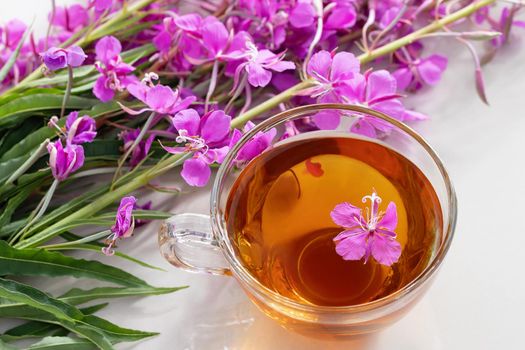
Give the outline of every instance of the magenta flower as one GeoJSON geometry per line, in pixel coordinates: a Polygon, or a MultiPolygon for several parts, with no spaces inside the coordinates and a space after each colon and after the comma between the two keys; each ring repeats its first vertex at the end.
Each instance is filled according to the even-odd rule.
{"type": "Polygon", "coordinates": [[[94,95],[103,102],[107,102],[113,99],[116,91],[122,91],[130,84],[138,83],[138,79],[131,74],[134,70],[133,66],[123,62],[120,55],[122,48],[120,41],[112,36],[106,36],[98,41],[95,47],[96,53],[96,60],[95,67],[102,74],[95,83],[93,90],[94,95]]]}
{"type": "MultiPolygon", "coordinates": [[[[272,142],[276,135],[276,129],[272,129],[266,132],[259,132],[242,147],[239,151],[235,160],[238,163],[244,163],[248,162],[259,155],[271,146],[272,142]]],[[[247,132],[255,127],[255,124],[250,121],[244,126],[242,133],[239,129],[234,129],[229,144],[229,148],[233,147],[240,139],[242,136],[242,134],[247,132]]]]}
{"type": "Polygon", "coordinates": [[[185,109],[195,101],[197,97],[191,96],[182,99],[178,90],[172,90],[170,87],[161,85],[160,84],[152,86],[142,83],[135,83],[127,86],[127,90],[135,97],[145,103],[149,107],[136,111],[128,108],[122,105],[121,106],[126,112],[133,115],[137,115],[146,111],[153,111],[162,114],[174,114],[185,109]]]}
{"type": "Polygon", "coordinates": [[[292,62],[283,60],[285,53],[275,54],[268,49],[258,50],[257,48],[253,43],[248,41],[246,44],[247,45],[249,58],[246,62],[241,63],[236,69],[234,86],[237,86],[240,73],[243,69],[247,72],[248,82],[255,87],[265,87],[270,81],[272,77],[272,71],[278,72],[282,72],[286,70],[295,69],[295,64],[292,62]]]}
{"type": "Polygon", "coordinates": [[[133,210],[136,204],[136,198],[133,196],[128,196],[121,199],[116,215],[116,219],[115,223],[111,228],[111,235],[105,240],[109,246],[102,248],[103,254],[110,256],[114,254],[113,248],[115,245],[117,240],[121,238],[126,238],[131,236],[135,227],[135,221],[133,215],[133,210]]]}
{"type": "Polygon", "coordinates": [[[334,55],[324,50],[322,50],[313,55],[308,63],[307,69],[307,73],[316,80],[316,86],[304,92],[314,97],[319,98],[319,102],[327,103],[334,102],[345,102],[344,96],[348,93],[350,86],[354,84],[355,78],[359,75],[360,67],[359,60],[351,53],[345,52],[341,52],[334,55]]]}
{"type": "Polygon", "coordinates": [[[64,68],[68,66],[72,67],[76,67],[81,66],[84,61],[87,57],[82,49],[78,46],[72,46],[67,49],[53,47],[49,49],[44,53],[40,55],[43,59],[44,63],[49,70],[53,71],[64,68]]]}
{"type": "Polygon", "coordinates": [[[82,166],[84,162],[84,151],[82,146],[74,144],[67,143],[65,148],[63,148],[61,140],[58,140],[47,145],[47,149],[49,153],[49,165],[56,180],[61,181],[65,180],[70,174],[74,172],[82,166]]]}
{"type": "Polygon", "coordinates": [[[113,4],[113,0],[89,0],[90,7],[94,7],[96,12],[101,12],[106,10],[111,9],[111,8],[113,4]]]}
{"type": "MultiPolygon", "coordinates": [[[[77,4],[73,4],[75,5],[61,7],[61,6],[56,7],[55,13],[52,22],[53,25],[61,28],[69,32],[73,32],[82,28],[89,24],[89,15],[88,10],[81,5],[77,4]]],[[[51,21],[52,17],[52,12],[48,16],[48,20],[51,21]]]]}
{"type": "Polygon", "coordinates": [[[87,142],[92,142],[96,136],[96,124],[94,119],[86,115],[78,117],[78,112],[74,111],[69,114],[66,119],[66,125],[67,143],[76,144],[81,144],[87,142]]]}
{"type": "Polygon", "coordinates": [[[340,233],[333,239],[336,245],[336,252],[346,260],[359,260],[363,258],[366,264],[371,254],[378,263],[389,266],[398,261],[401,254],[401,246],[397,240],[395,231],[397,224],[397,210],[394,202],[389,202],[385,214],[378,211],[381,199],[374,191],[372,194],[363,197],[363,204],[368,200],[371,202],[370,209],[367,213],[367,218],[363,217],[361,209],[347,202],[338,204],[330,214],[332,219],[336,224],[346,229],[340,233]]]}
{"type": "Polygon", "coordinates": [[[17,19],[14,19],[7,22],[4,28],[0,28],[0,42],[7,48],[14,50],[22,38],[25,31],[26,31],[27,27],[24,22],[17,19]]]}
{"type": "Polygon", "coordinates": [[[296,28],[303,28],[312,26],[314,23],[316,15],[316,11],[314,7],[310,1],[298,1],[294,8],[290,12],[289,20],[291,25],[296,28]]]}
{"type": "Polygon", "coordinates": [[[173,147],[162,146],[166,151],[173,154],[178,154],[188,152],[193,152],[193,157],[184,162],[181,175],[186,182],[191,186],[203,187],[207,184],[211,175],[211,170],[209,165],[215,162],[221,164],[229,149],[227,145],[230,128],[231,117],[220,110],[210,112],[201,117],[195,109],[189,109],[178,112],[172,119],[172,124],[177,130],[179,135],[175,141],[185,146],[173,147]]]}
{"type": "MultiPolygon", "coordinates": [[[[131,153],[131,157],[129,162],[131,167],[134,167],[140,163],[148,154],[150,150],[152,144],[154,140],[154,135],[150,135],[147,139],[142,139],[137,146],[133,149],[131,153]]],[[[135,129],[128,131],[124,131],[119,134],[119,138],[123,140],[124,146],[124,154],[129,149],[139,135],[141,130],[139,129],[135,129]]]]}
{"type": "Polygon", "coordinates": [[[448,61],[446,57],[438,54],[434,54],[424,58],[415,60],[398,69],[392,74],[396,79],[397,83],[397,87],[399,90],[418,89],[425,85],[435,85],[440,81],[441,77],[447,66],[448,61]]]}

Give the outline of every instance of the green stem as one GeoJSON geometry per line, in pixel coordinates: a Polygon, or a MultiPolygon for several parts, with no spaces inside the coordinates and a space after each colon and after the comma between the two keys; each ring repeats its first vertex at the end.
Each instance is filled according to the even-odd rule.
{"type": "Polygon", "coordinates": [[[26,234],[28,229],[30,228],[33,223],[40,219],[47,209],[55,191],[59,183],[59,181],[55,179],[49,188],[47,192],[31,216],[29,217],[28,222],[19,232],[17,232],[10,242],[11,243],[15,242],[19,237],[24,238],[26,234]]]}
{"type": "Polygon", "coordinates": [[[49,245],[41,246],[41,248],[46,249],[59,249],[79,244],[92,242],[108,236],[111,234],[111,230],[106,230],[90,235],[78,240],[62,243],[49,245]]]}
{"type": "Polygon", "coordinates": [[[45,154],[47,145],[51,141],[48,139],[47,139],[39,145],[39,146],[21,166],[8,178],[5,184],[11,184],[28,170],[41,156],[45,154]]]}
{"type": "Polygon", "coordinates": [[[73,68],[69,65],[67,66],[68,74],[68,79],[66,84],[66,88],[62,103],[60,117],[61,120],[64,117],[66,105],[68,101],[71,94],[71,90],[73,82],[73,68]]]}
{"type": "MultiPolygon", "coordinates": [[[[438,30],[446,26],[470,15],[481,8],[495,3],[498,0],[481,0],[467,6],[420,29],[381,47],[361,55],[357,57],[362,65],[375,59],[390,53],[417,40],[421,37],[438,30]]],[[[313,86],[313,79],[307,79],[262,103],[235,118],[232,122],[232,127],[238,127],[262,113],[277,107],[281,103],[285,102],[294,97],[297,92],[313,86]]]]}

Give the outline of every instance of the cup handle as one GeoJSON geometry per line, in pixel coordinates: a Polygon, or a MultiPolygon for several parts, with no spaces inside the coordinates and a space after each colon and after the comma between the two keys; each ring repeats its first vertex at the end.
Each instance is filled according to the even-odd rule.
{"type": "Polygon", "coordinates": [[[165,221],[160,228],[158,238],[161,253],[168,262],[177,267],[190,272],[205,273],[216,275],[226,275],[230,276],[231,272],[227,265],[218,243],[213,234],[210,223],[210,217],[207,215],[187,213],[175,215],[165,221]]]}

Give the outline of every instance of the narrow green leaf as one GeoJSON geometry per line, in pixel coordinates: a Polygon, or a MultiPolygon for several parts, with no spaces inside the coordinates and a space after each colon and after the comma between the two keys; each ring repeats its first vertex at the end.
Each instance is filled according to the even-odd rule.
{"type": "Polygon", "coordinates": [[[0,71],[0,82],[3,81],[15,63],[18,56],[23,45],[27,38],[27,37],[31,31],[33,24],[31,24],[26,30],[23,35],[21,39],[17,45],[15,49],[9,58],[0,71]]]}
{"type": "Polygon", "coordinates": [[[27,350],[91,350],[96,349],[90,341],[86,340],[77,338],[63,337],[45,337],[40,341],[30,346],[27,350]]]}
{"type": "Polygon", "coordinates": [[[42,126],[43,121],[36,118],[28,118],[25,122],[18,126],[7,131],[6,135],[2,138],[2,142],[0,146],[0,156],[10,149],[16,145],[23,139],[30,134],[42,126]]]}
{"type": "Polygon", "coordinates": [[[11,301],[22,303],[26,305],[51,314],[58,319],[68,321],[74,322],[83,318],[83,314],[79,310],[72,306],[56,299],[37,289],[27,285],[17,282],[0,278],[0,296],[11,301]]]}
{"type": "MultiPolygon", "coordinates": [[[[52,77],[47,77],[39,79],[29,82],[24,85],[26,87],[37,87],[42,86],[59,84],[63,84],[67,83],[68,78],[68,74],[67,69],[56,74],[52,77]]],[[[74,69],[74,79],[76,80],[83,77],[87,76],[91,73],[95,72],[95,67],[92,65],[87,65],[75,68],[74,69]]]]}
{"type": "MultiPolygon", "coordinates": [[[[51,336],[66,335],[70,332],[59,325],[37,321],[30,321],[5,331],[3,335],[0,335],[0,339],[8,342],[30,338],[51,336]]],[[[103,303],[80,309],[80,311],[85,315],[90,315],[106,307],[109,303],[103,303]]]]}
{"type": "Polygon", "coordinates": [[[28,157],[29,156],[21,156],[19,157],[10,159],[4,162],[0,163],[0,183],[2,183],[10,177],[12,173],[13,173],[25,162],[28,157]]]}
{"type": "Polygon", "coordinates": [[[135,341],[154,336],[160,334],[156,332],[149,332],[125,328],[121,327],[110,322],[102,318],[92,315],[86,315],[83,320],[86,323],[103,331],[103,333],[112,343],[130,341],[135,341]]]}
{"type": "Polygon", "coordinates": [[[19,349],[11,345],[7,344],[3,341],[2,340],[1,338],[0,341],[0,349],[5,350],[17,350],[19,349]]]}
{"type": "Polygon", "coordinates": [[[0,159],[0,161],[3,161],[25,155],[27,158],[31,152],[46,139],[50,139],[54,137],[55,133],[50,127],[44,126],[31,133],[25,137],[19,140],[14,147],[12,147],[4,153],[0,159]]]}
{"type": "Polygon", "coordinates": [[[14,212],[22,203],[26,200],[33,190],[31,187],[23,187],[18,194],[8,200],[7,204],[4,206],[3,211],[0,215],[0,232],[4,230],[1,230],[9,223],[14,212]]]}
{"type": "Polygon", "coordinates": [[[122,58],[124,62],[132,64],[141,58],[148,56],[154,52],[156,51],[156,49],[154,45],[150,43],[149,43],[124,52],[121,55],[122,58]]]}
{"type": "MultiPolygon", "coordinates": [[[[134,210],[133,215],[135,219],[152,220],[163,220],[169,218],[174,215],[173,213],[160,211],[150,210],[134,210]]],[[[100,219],[115,219],[115,212],[111,212],[109,213],[105,213],[100,215],[93,218],[100,219]]]]}
{"type": "MultiPolygon", "coordinates": [[[[90,244],[76,244],[70,246],[58,248],[56,249],[52,248],[47,250],[78,250],[93,251],[101,253],[101,249],[104,245],[90,244]]],[[[160,271],[166,272],[166,270],[156,266],[149,264],[138,259],[132,257],[119,251],[115,251],[115,256],[135,263],[143,267],[160,271]]]]}
{"type": "Polygon", "coordinates": [[[5,241],[0,241],[0,276],[7,275],[24,275],[29,276],[34,275],[53,276],[71,276],[79,278],[89,278],[106,281],[125,286],[133,287],[148,286],[146,282],[120,269],[102,263],[97,261],[90,261],[82,259],[76,259],[57,252],[49,252],[42,249],[17,249],[10,246],[5,241]]]}
{"type": "MultiPolygon", "coordinates": [[[[0,106],[0,128],[20,122],[24,118],[30,115],[42,113],[42,112],[52,110],[59,110],[62,104],[63,96],[59,94],[50,94],[40,93],[21,97],[10,101],[0,106]]],[[[66,106],[67,109],[76,109],[89,108],[99,103],[96,99],[87,98],[76,96],[70,96],[66,106]]]]}
{"type": "MultiPolygon", "coordinates": [[[[72,304],[80,304],[95,300],[137,296],[146,296],[168,294],[187,288],[186,285],[182,287],[141,287],[133,288],[111,287],[102,287],[86,290],[76,288],[72,289],[57,299],[72,304]]],[[[0,303],[0,317],[2,314],[2,306],[0,303]]]]}

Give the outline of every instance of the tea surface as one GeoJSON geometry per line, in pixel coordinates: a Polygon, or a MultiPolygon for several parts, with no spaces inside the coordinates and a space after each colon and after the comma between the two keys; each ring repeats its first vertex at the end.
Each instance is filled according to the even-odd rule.
{"type": "Polygon", "coordinates": [[[230,192],[226,214],[228,228],[240,259],[249,272],[264,285],[282,295],[303,303],[327,306],[341,306],[365,303],[385,296],[401,288],[419,275],[427,265],[435,246],[440,239],[435,233],[441,231],[442,215],[438,199],[429,181],[415,165],[395,151],[373,142],[345,137],[329,137],[288,142],[276,147],[253,160],[242,172],[230,192]],[[374,188],[382,199],[380,210],[384,211],[390,201],[396,202],[398,214],[397,238],[403,249],[398,262],[389,267],[379,264],[371,257],[365,265],[363,261],[346,261],[336,253],[333,238],[343,229],[331,221],[330,213],[338,203],[347,202],[365,209],[368,204],[361,203],[362,197],[371,193],[374,188]]]}

